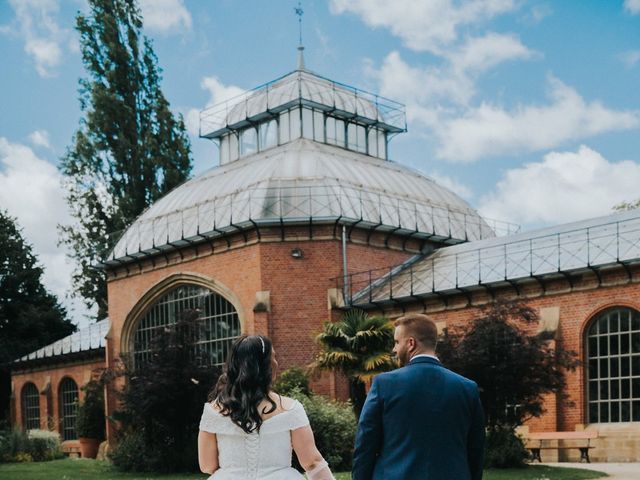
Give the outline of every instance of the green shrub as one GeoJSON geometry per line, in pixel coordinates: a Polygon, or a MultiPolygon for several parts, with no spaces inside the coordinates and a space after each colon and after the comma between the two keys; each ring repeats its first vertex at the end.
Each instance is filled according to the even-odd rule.
{"type": "Polygon", "coordinates": [[[105,438],[104,392],[104,387],[99,381],[91,380],[82,388],[85,393],[83,402],[79,404],[76,416],[76,430],[78,437],[88,438],[102,440],[105,438]]]}
{"type": "Polygon", "coordinates": [[[319,395],[306,396],[299,390],[294,390],[288,394],[302,403],[308,416],[314,435],[317,447],[334,472],[350,470],[357,424],[352,407],[349,403],[330,401],[319,395]]]}
{"type": "Polygon", "coordinates": [[[56,432],[41,430],[30,430],[27,434],[29,442],[29,448],[28,452],[32,457],[34,461],[48,461],[64,457],[61,446],[61,442],[60,435],[56,432]]]}
{"type": "Polygon", "coordinates": [[[20,430],[5,430],[0,433],[0,462],[12,462],[16,461],[16,456],[20,453],[25,453],[29,451],[30,447],[30,443],[26,433],[20,430]]]}
{"type": "Polygon", "coordinates": [[[16,462],[39,461],[46,461],[60,458],[63,456],[59,434],[55,432],[51,432],[43,430],[31,430],[26,433],[20,430],[5,430],[0,433],[0,462],[16,462]]]}
{"type": "Polygon", "coordinates": [[[486,441],[485,468],[520,468],[525,467],[525,460],[528,456],[528,453],[521,438],[515,432],[512,428],[504,426],[499,426],[488,429],[486,441]]]}
{"type": "Polygon", "coordinates": [[[292,367],[279,374],[274,385],[274,390],[281,395],[289,396],[294,391],[298,391],[307,396],[311,395],[308,376],[302,368],[298,367],[292,367]]]}

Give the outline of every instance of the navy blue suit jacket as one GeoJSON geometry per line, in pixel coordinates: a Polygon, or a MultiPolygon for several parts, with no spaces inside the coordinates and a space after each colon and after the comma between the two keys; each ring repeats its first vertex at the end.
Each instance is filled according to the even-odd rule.
{"type": "Polygon", "coordinates": [[[417,357],[406,366],[393,371],[378,375],[374,380],[364,405],[360,418],[353,460],[352,480],[480,480],[482,476],[485,432],[483,411],[476,384],[469,380],[446,369],[435,358],[417,357]]]}

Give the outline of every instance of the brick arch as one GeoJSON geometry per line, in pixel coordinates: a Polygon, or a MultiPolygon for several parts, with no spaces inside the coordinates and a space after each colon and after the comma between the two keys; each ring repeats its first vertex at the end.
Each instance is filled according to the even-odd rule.
{"type": "MultiPolygon", "coordinates": [[[[640,304],[628,301],[629,300],[623,300],[619,301],[613,301],[604,303],[599,305],[586,316],[581,326],[581,330],[582,348],[586,340],[587,332],[591,325],[599,315],[607,310],[617,308],[629,308],[640,312],[640,304]]],[[[584,352],[582,356],[584,357],[584,352]]]]}
{"type": "Polygon", "coordinates": [[[231,303],[235,309],[240,323],[241,332],[246,332],[246,316],[239,297],[229,288],[220,282],[197,273],[176,273],[168,276],[147,290],[130,311],[126,318],[121,332],[120,349],[121,354],[127,354],[133,351],[133,342],[136,329],[139,323],[148,311],[157,301],[174,288],[184,285],[194,285],[206,288],[221,296],[231,303]]]}

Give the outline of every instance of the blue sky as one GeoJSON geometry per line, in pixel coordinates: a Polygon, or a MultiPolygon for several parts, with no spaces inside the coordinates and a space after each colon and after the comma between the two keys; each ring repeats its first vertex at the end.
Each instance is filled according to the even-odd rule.
{"type": "MultiPolygon", "coordinates": [[[[308,0],[304,2],[303,36],[307,68],[330,78],[406,103],[409,132],[392,140],[390,159],[420,170],[461,195],[488,217],[516,223],[527,229],[607,214],[616,203],[640,196],[640,0],[478,0],[474,1],[436,0],[308,0]]],[[[56,224],[69,221],[56,167],[80,121],[77,80],[84,75],[74,24],[75,12],[88,9],[84,0],[0,0],[0,47],[2,66],[0,97],[0,205],[17,218],[46,268],[46,285],[62,298],[68,293],[72,266],[57,243],[56,224]]],[[[299,29],[292,0],[146,0],[141,2],[146,34],[152,39],[164,76],[162,87],[174,110],[183,114],[191,133],[195,175],[216,165],[216,149],[209,141],[197,138],[197,112],[205,107],[294,70],[299,29]]],[[[69,298],[63,299],[77,320],[87,312],[69,298]]]]}

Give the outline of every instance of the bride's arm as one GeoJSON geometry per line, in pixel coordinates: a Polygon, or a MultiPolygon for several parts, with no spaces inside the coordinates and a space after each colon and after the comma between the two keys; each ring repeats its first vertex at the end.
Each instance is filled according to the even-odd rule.
{"type": "Polygon", "coordinates": [[[198,437],[198,453],[199,467],[203,473],[212,474],[219,468],[217,442],[216,434],[200,430],[198,437]]]}
{"type": "Polygon", "coordinates": [[[327,463],[317,449],[311,427],[308,425],[291,431],[291,435],[293,448],[300,463],[310,480],[335,480],[329,468],[327,463]]]}

